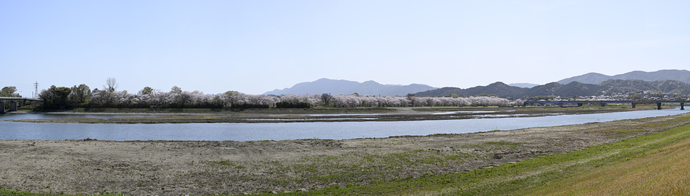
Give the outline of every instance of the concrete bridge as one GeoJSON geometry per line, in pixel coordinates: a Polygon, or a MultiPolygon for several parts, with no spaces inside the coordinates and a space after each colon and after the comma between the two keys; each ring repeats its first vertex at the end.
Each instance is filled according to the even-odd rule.
{"type": "Polygon", "coordinates": [[[24,106],[26,101],[28,100],[35,101],[41,101],[41,99],[33,98],[13,97],[0,97],[0,105],[2,106],[2,110],[0,110],[0,114],[5,114],[4,106],[4,102],[6,101],[10,101],[10,107],[8,111],[17,111],[17,108],[20,107],[24,106]]]}
{"type": "Polygon", "coordinates": [[[578,107],[583,105],[584,104],[593,104],[597,105],[606,106],[606,104],[614,103],[618,103],[631,104],[632,108],[635,108],[636,104],[649,104],[656,103],[657,105],[657,109],[661,111],[661,107],[662,103],[680,103],[681,108],[679,109],[684,110],[684,103],[689,101],[655,101],[651,100],[653,101],[525,101],[523,105],[526,106],[526,105],[530,105],[539,104],[539,105],[552,104],[563,106],[567,104],[577,104],[578,107]]]}
{"type": "Polygon", "coordinates": [[[660,110],[661,110],[661,107],[662,103],[680,103],[681,108],[680,109],[680,110],[684,110],[684,103],[687,102],[682,100],[680,101],[657,101],[657,109],[660,110]]]}
{"type": "Polygon", "coordinates": [[[578,107],[583,105],[586,104],[592,104],[597,105],[606,106],[606,104],[620,103],[631,104],[634,109],[636,104],[632,101],[621,101],[615,100],[613,101],[526,101],[522,104],[525,105],[531,105],[538,104],[544,106],[542,105],[549,104],[553,104],[561,106],[563,106],[567,104],[577,104],[578,107]]]}

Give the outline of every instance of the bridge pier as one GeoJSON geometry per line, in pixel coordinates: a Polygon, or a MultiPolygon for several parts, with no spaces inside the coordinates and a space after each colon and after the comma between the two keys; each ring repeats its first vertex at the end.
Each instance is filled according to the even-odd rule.
{"type": "Polygon", "coordinates": [[[17,102],[15,101],[10,101],[10,106],[8,111],[17,111],[17,102]]]}
{"type": "Polygon", "coordinates": [[[661,110],[661,104],[663,103],[657,103],[657,109],[660,110],[661,110]]]}
{"type": "Polygon", "coordinates": [[[681,106],[680,110],[684,110],[684,102],[681,102],[680,105],[681,106]]]}
{"type": "Polygon", "coordinates": [[[636,108],[636,104],[634,103],[632,103],[632,108],[636,108]]]}

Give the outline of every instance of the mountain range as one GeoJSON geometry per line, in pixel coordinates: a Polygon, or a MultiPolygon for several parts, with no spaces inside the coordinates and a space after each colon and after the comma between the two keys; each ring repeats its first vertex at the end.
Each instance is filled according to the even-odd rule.
{"type": "Polygon", "coordinates": [[[448,96],[454,94],[462,96],[487,95],[495,95],[503,97],[518,98],[529,96],[590,96],[617,93],[625,93],[646,91],[651,92],[690,94],[690,71],[684,70],[660,70],[655,72],[634,71],[612,76],[596,73],[590,73],[564,79],[559,81],[541,85],[525,83],[514,83],[509,85],[502,82],[493,83],[486,86],[480,86],[464,89],[453,87],[436,88],[422,84],[398,85],[388,85],[380,84],[374,81],[359,82],[343,80],[336,80],[323,78],[312,82],[299,83],[291,87],[280,90],[269,91],[263,94],[283,95],[288,94],[319,94],[323,93],[338,94],[351,94],[356,93],[363,95],[404,96],[408,94],[414,94],[418,96],[448,96]]]}
{"type": "Polygon", "coordinates": [[[578,76],[568,78],[555,82],[539,85],[529,86],[532,84],[526,83],[518,83],[507,85],[501,82],[497,82],[486,86],[479,86],[466,89],[462,89],[454,87],[446,87],[422,92],[414,93],[418,96],[448,96],[454,94],[462,96],[470,96],[486,94],[489,95],[495,95],[503,97],[520,98],[528,96],[582,96],[609,95],[613,93],[650,92],[673,93],[687,94],[690,93],[690,71],[684,70],[661,70],[652,72],[636,71],[610,76],[598,73],[590,73],[578,76]]]}
{"type": "Polygon", "coordinates": [[[462,89],[454,87],[447,87],[421,92],[415,93],[416,96],[448,96],[454,94],[461,96],[492,95],[510,98],[519,98],[539,96],[560,96],[564,97],[581,96],[611,95],[617,93],[623,94],[644,92],[655,93],[677,93],[685,95],[690,94],[690,84],[674,80],[654,81],[611,79],[598,84],[588,84],[575,81],[565,84],[554,82],[536,86],[531,88],[522,88],[508,85],[499,81],[486,86],[479,86],[466,89],[462,89]]]}
{"type": "Polygon", "coordinates": [[[320,94],[324,93],[337,94],[351,94],[356,93],[360,95],[393,96],[404,96],[410,93],[412,93],[431,90],[436,88],[430,86],[421,84],[399,85],[381,84],[374,81],[367,81],[360,83],[360,82],[344,80],[336,80],[324,78],[311,82],[305,82],[296,84],[290,88],[286,88],[281,90],[277,89],[263,94],[275,95],[296,94],[320,94]]]}
{"type": "Polygon", "coordinates": [[[680,81],[686,83],[690,83],[690,71],[684,70],[661,70],[657,71],[651,72],[638,71],[634,71],[622,74],[611,76],[606,75],[598,73],[589,73],[582,75],[572,77],[568,78],[558,81],[558,83],[563,84],[567,84],[571,82],[576,81],[581,83],[592,84],[598,84],[605,81],[613,79],[639,80],[648,81],[652,81],[675,80],[680,81]]]}
{"type": "Polygon", "coordinates": [[[538,86],[538,84],[524,83],[512,83],[507,85],[512,86],[524,88],[531,88],[535,86],[538,86]]]}

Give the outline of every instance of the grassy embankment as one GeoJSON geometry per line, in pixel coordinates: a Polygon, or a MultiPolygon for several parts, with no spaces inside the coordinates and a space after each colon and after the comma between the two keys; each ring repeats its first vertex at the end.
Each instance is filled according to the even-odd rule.
{"type": "MultiPolygon", "coordinates": [[[[608,144],[593,146],[588,149],[524,160],[520,162],[462,172],[439,175],[425,175],[417,178],[387,179],[368,185],[331,186],[323,190],[314,190],[306,192],[282,193],[289,195],[322,195],[326,194],[349,195],[383,195],[387,194],[396,195],[406,194],[417,195],[514,195],[539,195],[560,194],[564,195],[637,194],[647,195],[654,194],[690,194],[690,178],[686,175],[690,170],[689,164],[687,160],[690,156],[690,117],[682,117],[671,120],[685,125],[661,132],[608,144]]],[[[321,167],[339,167],[336,156],[322,157],[321,167]]],[[[319,178],[346,178],[361,171],[346,171],[332,176],[315,176],[319,178]]],[[[453,157],[429,157],[430,161],[443,163],[456,161],[453,157]]],[[[0,195],[50,195],[2,190],[0,195]]],[[[644,127],[666,127],[671,122],[657,122],[638,125],[644,127]]],[[[622,135],[632,130],[631,129],[611,130],[622,135]]],[[[395,161],[406,160],[408,158],[384,157],[395,161]]],[[[517,144],[491,143],[490,145],[508,146],[517,144]]]]}
{"type": "MultiPolygon", "coordinates": [[[[322,195],[326,194],[351,195],[379,195],[383,194],[400,195],[507,195],[544,195],[557,194],[561,195],[638,194],[644,195],[657,194],[690,194],[690,176],[686,175],[690,171],[687,160],[690,156],[690,125],[686,124],[666,131],[609,144],[594,146],[583,150],[525,160],[514,164],[509,164],[463,172],[441,175],[431,175],[413,179],[400,179],[388,182],[379,182],[372,185],[356,185],[344,187],[335,186],[316,191],[285,193],[289,195],[322,195]]],[[[664,126],[664,123],[654,123],[641,126],[664,126]]],[[[675,121],[689,121],[690,117],[675,119],[675,121]]]]}
{"type": "MultiPolygon", "coordinates": [[[[355,195],[367,194],[372,195],[387,194],[398,195],[402,194],[421,195],[535,195],[548,195],[552,194],[567,195],[630,194],[652,195],[685,194],[690,193],[690,178],[687,174],[690,170],[688,159],[690,155],[690,123],[666,131],[609,144],[595,146],[582,150],[525,160],[514,164],[505,164],[499,166],[443,175],[427,176],[415,179],[402,179],[390,182],[381,182],[371,185],[344,187],[332,187],[322,190],[303,193],[289,193],[296,195],[348,194],[355,195]]],[[[665,123],[655,123],[642,126],[663,126],[665,123]]],[[[682,117],[675,121],[689,121],[690,117],[682,117]]]]}
{"type": "Polygon", "coordinates": [[[560,195],[686,195],[690,194],[690,176],[687,175],[690,171],[690,139],[684,139],[661,148],[651,149],[623,159],[617,160],[613,164],[609,164],[584,172],[573,175],[563,179],[558,179],[542,185],[520,191],[526,195],[543,195],[547,194],[560,195]]]}

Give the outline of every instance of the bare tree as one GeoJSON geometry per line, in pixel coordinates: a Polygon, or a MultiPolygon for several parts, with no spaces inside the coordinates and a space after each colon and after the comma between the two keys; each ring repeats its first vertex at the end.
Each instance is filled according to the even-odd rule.
{"type": "Polygon", "coordinates": [[[103,89],[104,93],[102,97],[105,103],[111,103],[114,101],[113,98],[113,92],[117,89],[118,85],[115,78],[111,78],[109,77],[106,81],[106,85],[102,86],[105,88],[103,89]]]}
{"type": "Polygon", "coordinates": [[[111,78],[109,77],[106,81],[106,86],[103,87],[105,88],[111,92],[115,91],[117,89],[118,85],[115,78],[111,78]]]}

